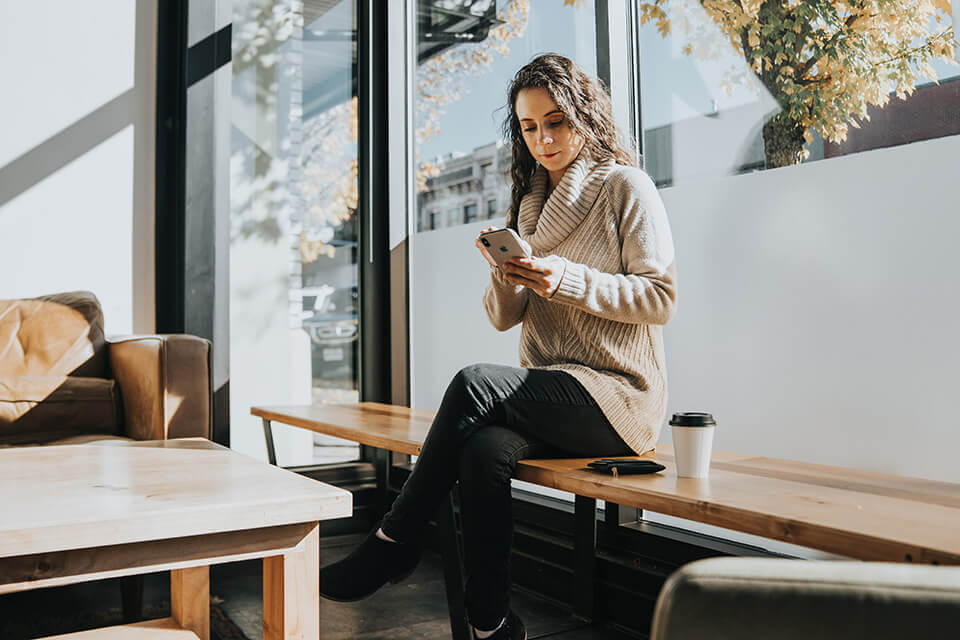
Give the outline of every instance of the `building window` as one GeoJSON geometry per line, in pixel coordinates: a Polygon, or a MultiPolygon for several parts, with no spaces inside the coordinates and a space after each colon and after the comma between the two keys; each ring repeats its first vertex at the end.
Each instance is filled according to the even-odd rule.
{"type": "Polygon", "coordinates": [[[496,217],[497,213],[497,199],[491,199],[487,201],[487,219],[491,218],[496,217]]]}
{"type": "Polygon", "coordinates": [[[466,224],[477,221],[478,217],[478,205],[475,203],[468,204],[464,206],[464,215],[463,220],[464,224],[466,224]]]}

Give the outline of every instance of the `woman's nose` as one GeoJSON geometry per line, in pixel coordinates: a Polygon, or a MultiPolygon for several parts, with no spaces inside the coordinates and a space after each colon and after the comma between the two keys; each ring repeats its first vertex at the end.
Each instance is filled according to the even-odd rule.
{"type": "Polygon", "coordinates": [[[548,144],[552,143],[552,137],[546,134],[542,134],[541,137],[541,143],[544,144],[548,144]]]}

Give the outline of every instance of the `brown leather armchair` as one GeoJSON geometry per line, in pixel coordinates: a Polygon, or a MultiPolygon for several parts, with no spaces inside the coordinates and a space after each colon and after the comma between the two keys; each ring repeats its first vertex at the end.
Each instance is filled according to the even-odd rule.
{"type": "Polygon", "coordinates": [[[94,293],[79,291],[26,299],[0,300],[0,446],[76,443],[107,438],[140,440],[198,436],[211,437],[212,405],[211,345],[207,340],[188,335],[147,335],[105,339],[102,310],[94,293]]]}

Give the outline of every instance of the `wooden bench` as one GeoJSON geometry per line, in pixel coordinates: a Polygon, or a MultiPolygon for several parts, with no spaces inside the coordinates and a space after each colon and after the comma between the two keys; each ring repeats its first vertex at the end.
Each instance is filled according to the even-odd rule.
{"type": "MultiPolygon", "coordinates": [[[[710,478],[701,480],[676,477],[671,446],[660,445],[653,457],[668,467],[663,473],[615,478],[599,474],[584,466],[596,457],[577,459],[531,459],[518,462],[516,479],[575,494],[575,570],[581,590],[574,605],[574,612],[588,619],[593,615],[593,594],[596,548],[596,500],[643,509],[864,560],[960,565],[960,485],[793,461],[720,452],[713,452],[710,478]]],[[[276,463],[270,422],[276,421],[368,445],[382,451],[418,455],[433,418],[434,412],[366,402],[347,405],[252,407],[251,414],[262,418],[271,463],[276,463]]],[[[461,602],[456,600],[460,575],[453,567],[447,567],[447,586],[455,637],[469,637],[458,632],[461,602]]],[[[384,456],[378,466],[378,485],[387,487],[390,464],[384,456]]]]}

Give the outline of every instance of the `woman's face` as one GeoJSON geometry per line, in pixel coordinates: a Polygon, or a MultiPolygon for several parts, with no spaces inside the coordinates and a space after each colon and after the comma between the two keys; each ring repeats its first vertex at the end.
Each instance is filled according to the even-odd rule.
{"type": "Polygon", "coordinates": [[[551,173],[560,172],[566,169],[578,155],[584,143],[584,139],[572,130],[565,116],[559,109],[546,90],[542,88],[528,88],[520,91],[517,95],[515,110],[525,143],[533,158],[539,162],[551,173]]]}

